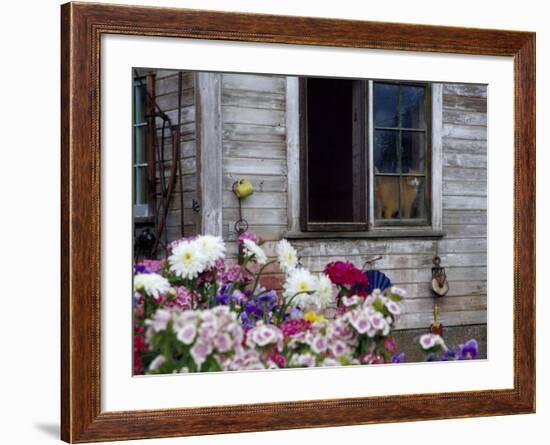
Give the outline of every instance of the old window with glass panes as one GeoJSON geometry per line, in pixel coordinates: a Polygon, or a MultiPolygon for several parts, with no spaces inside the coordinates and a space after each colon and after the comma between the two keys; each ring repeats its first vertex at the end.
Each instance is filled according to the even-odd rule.
{"type": "Polygon", "coordinates": [[[300,152],[301,227],[302,231],[339,232],[371,231],[383,229],[431,226],[431,205],[430,192],[432,187],[430,143],[431,139],[431,85],[426,83],[322,78],[302,78],[300,85],[300,152]]]}

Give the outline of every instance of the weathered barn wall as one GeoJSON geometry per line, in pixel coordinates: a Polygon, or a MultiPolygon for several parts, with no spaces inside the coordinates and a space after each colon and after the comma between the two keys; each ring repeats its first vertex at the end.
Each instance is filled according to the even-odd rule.
{"type": "MultiPolygon", "coordinates": [[[[192,199],[196,198],[197,181],[196,172],[195,84],[195,74],[191,72],[182,72],[181,102],[180,151],[179,166],[183,174],[182,181],[176,180],[173,196],[170,202],[167,220],[167,228],[166,233],[168,242],[181,237],[181,203],[180,198],[182,184],[183,186],[184,210],[184,234],[187,236],[198,233],[197,222],[197,215],[192,208],[192,199]]],[[[168,70],[157,70],[155,81],[156,102],[161,110],[168,115],[173,125],[178,125],[178,96],[179,84],[178,71],[168,70]]],[[[169,127],[165,130],[164,147],[164,170],[166,182],[168,182],[172,160],[172,137],[169,127]]],[[[156,118],[157,139],[160,145],[162,134],[162,119],[156,118]]],[[[160,190],[160,169],[157,169],[157,190],[160,190]]]]}
{"type": "MultiPolygon", "coordinates": [[[[367,257],[382,256],[375,266],[386,272],[394,283],[406,289],[410,296],[404,303],[404,313],[399,322],[400,329],[426,329],[431,324],[434,300],[429,287],[433,257],[439,254],[451,285],[449,295],[439,300],[441,321],[447,326],[485,325],[486,321],[486,221],[487,217],[486,114],[486,88],[482,86],[445,85],[443,89],[442,166],[443,194],[443,229],[446,234],[443,238],[424,238],[292,240],[301,257],[302,265],[319,272],[328,261],[346,258],[361,267],[367,257]]],[[[238,201],[231,191],[233,182],[242,177],[248,178],[254,185],[255,194],[242,201],[243,216],[250,224],[249,228],[267,241],[264,247],[269,255],[275,256],[275,242],[284,237],[288,229],[287,188],[286,76],[221,74],[222,168],[223,181],[222,202],[223,221],[222,230],[224,238],[229,241],[230,256],[236,257],[234,224],[238,217],[238,201]]],[[[199,231],[197,214],[191,210],[191,199],[197,198],[195,92],[195,73],[185,73],[182,97],[182,133],[181,150],[184,168],[185,236],[199,231]]],[[[177,73],[173,71],[157,71],[157,103],[177,122],[177,73]]],[[[179,238],[179,184],[177,184],[169,216],[168,240],[179,238]]],[[[280,273],[273,266],[266,275],[265,285],[280,285],[280,273]]],[[[170,156],[170,141],[166,144],[167,160],[170,156]]]]}
{"type": "Polygon", "coordinates": [[[233,224],[238,218],[238,202],[232,191],[232,185],[238,178],[247,177],[255,187],[255,194],[243,201],[243,217],[248,220],[251,230],[260,234],[265,240],[279,240],[287,229],[286,162],[285,102],[286,77],[230,74],[222,74],[223,165],[223,230],[225,239],[235,239],[233,224]]]}
{"type": "MultiPolygon", "coordinates": [[[[445,85],[443,91],[443,229],[447,235],[440,239],[411,238],[403,239],[294,240],[304,265],[314,271],[320,271],[327,262],[338,259],[347,259],[361,267],[367,257],[382,255],[376,267],[387,272],[394,282],[407,290],[410,296],[404,303],[404,315],[398,324],[401,329],[426,328],[431,324],[434,299],[429,286],[433,256],[439,255],[447,272],[451,289],[447,296],[439,300],[441,319],[446,326],[486,324],[486,88],[479,86],[445,85]]],[[[284,236],[288,226],[286,187],[285,77],[228,74],[223,76],[222,96],[224,197],[223,203],[224,221],[224,237],[232,240],[235,236],[232,227],[237,218],[237,201],[231,192],[231,184],[238,178],[245,177],[251,180],[257,191],[253,196],[243,201],[243,216],[250,222],[250,229],[261,235],[266,241],[265,250],[274,256],[274,242],[284,236]]]]}

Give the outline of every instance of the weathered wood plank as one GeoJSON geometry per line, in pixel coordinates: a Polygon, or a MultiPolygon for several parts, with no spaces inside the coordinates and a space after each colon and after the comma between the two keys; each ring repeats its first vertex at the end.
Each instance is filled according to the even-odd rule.
{"type": "MultiPolygon", "coordinates": [[[[183,186],[184,192],[191,192],[196,191],[197,187],[197,176],[194,174],[190,174],[188,175],[184,175],[183,180],[183,186]]],[[[174,188],[174,195],[178,194],[180,190],[180,186],[179,181],[176,181],[174,188]]],[[[157,178],[157,191],[159,188],[160,180],[161,179],[157,178]]],[[[178,197],[173,199],[179,199],[178,197]]]]}
{"type": "Polygon", "coordinates": [[[222,119],[224,123],[231,124],[248,124],[270,126],[276,127],[285,125],[284,124],[285,113],[281,111],[251,108],[247,108],[228,106],[222,106],[222,119]]]}
{"type": "Polygon", "coordinates": [[[225,157],[223,164],[223,172],[226,174],[231,174],[244,175],[251,174],[274,175],[286,175],[286,163],[284,160],[274,159],[259,159],[237,158],[233,158],[225,157]]]}
{"type": "MultiPolygon", "coordinates": [[[[452,298],[464,296],[472,296],[477,297],[487,294],[487,282],[483,280],[475,281],[468,280],[466,281],[454,281],[449,284],[449,293],[443,298],[452,298]]],[[[426,282],[422,283],[403,283],[398,285],[407,291],[407,295],[406,299],[429,298],[435,298],[431,288],[430,282],[426,282]]]]}
{"type": "Polygon", "coordinates": [[[273,142],[284,143],[285,139],[286,131],[285,127],[279,126],[276,127],[260,125],[238,124],[223,124],[223,136],[224,140],[240,141],[273,142]]]}
{"type": "MultiPolygon", "coordinates": [[[[440,313],[440,320],[444,326],[455,326],[464,325],[487,324],[487,312],[482,310],[476,311],[468,311],[446,312],[440,313]]],[[[433,320],[433,314],[425,312],[421,313],[405,314],[399,319],[396,325],[396,330],[405,329],[424,328],[428,329],[433,320]]]]}
{"type": "MultiPolygon", "coordinates": [[[[432,270],[435,253],[429,254],[402,254],[386,255],[376,262],[376,268],[385,271],[400,269],[427,269],[432,270]]],[[[327,263],[335,261],[350,261],[361,268],[369,254],[353,255],[303,256],[298,251],[303,265],[314,270],[319,271],[323,269],[327,263]]],[[[442,265],[448,268],[455,267],[472,267],[485,266],[487,261],[485,253],[472,253],[470,254],[446,254],[440,255],[442,265]]]]}
{"type": "Polygon", "coordinates": [[[487,238],[487,225],[467,225],[459,224],[457,225],[444,225],[443,228],[447,235],[447,238],[487,238]]]}
{"type": "MultiPolygon", "coordinates": [[[[282,176],[261,175],[255,174],[247,174],[246,177],[253,185],[255,190],[262,192],[286,192],[286,178],[282,176]]],[[[223,190],[232,190],[232,184],[242,176],[235,173],[230,173],[224,172],[223,183],[223,190]]]]}
{"type": "Polygon", "coordinates": [[[474,112],[485,113],[487,112],[487,100],[483,98],[469,97],[463,97],[451,95],[443,95],[443,106],[445,110],[458,110],[474,112]]]}
{"type": "Polygon", "coordinates": [[[197,168],[200,173],[198,192],[201,208],[201,233],[221,236],[223,232],[222,201],[222,164],[223,150],[221,130],[222,126],[221,117],[221,75],[216,73],[198,73],[196,77],[197,99],[197,142],[198,152],[197,168]]]}
{"type": "Polygon", "coordinates": [[[483,210],[487,209],[487,198],[480,196],[446,196],[443,200],[443,209],[464,210],[483,210]]]}
{"type": "MultiPolygon", "coordinates": [[[[181,213],[179,209],[173,209],[168,211],[166,222],[167,227],[172,227],[178,229],[181,225],[181,213]]],[[[197,219],[198,215],[186,208],[184,210],[184,225],[190,225],[195,223],[197,219]]],[[[172,241],[172,238],[167,241],[172,241]]]]}
{"type": "Polygon", "coordinates": [[[284,94],[286,79],[284,76],[265,75],[243,74],[234,74],[224,73],[222,76],[222,89],[237,89],[253,91],[258,91],[284,94]]]}
{"type": "Polygon", "coordinates": [[[452,210],[448,209],[443,211],[443,224],[464,224],[468,225],[481,224],[487,224],[487,214],[486,210],[452,210]]]}
{"type": "MultiPolygon", "coordinates": [[[[157,96],[161,96],[166,94],[170,94],[178,91],[178,76],[177,72],[168,76],[160,75],[161,71],[157,71],[155,83],[156,91],[157,96]]],[[[186,90],[194,88],[195,84],[194,77],[195,73],[191,72],[184,72],[182,78],[182,90],[186,90]]]]}
{"type": "MultiPolygon", "coordinates": [[[[166,112],[172,110],[177,109],[178,105],[178,100],[177,89],[176,91],[164,95],[156,96],[155,100],[160,109],[166,112]]],[[[181,103],[182,107],[190,106],[194,106],[195,102],[195,92],[194,88],[189,88],[182,91],[182,99],[181,103]]]]}
{"type": "MultiPolygon", "coordinates": [[[[287,203],[286,193],[262,192],[256,192],[242,201],[242,207],[243,211],[250,208],[281,209],[286,209],[287,203]]],[[[232,191],[223,191],[223,196],[224,208],[238,208],[238,200],[232,191]]]]}
{"type": "Polygon", "coordinates": [[[459,139],[455,138],[445,137],[443,140],[443,148],[445,152],[457,152],[464,153],[483,154],[487,154],[487,141],[483,140],[475,140],[459,139]]]}
{"type": "Polygon", "coordinates": [[[444,124],[442,133],[443,137],[449,137],[462,139],[475,140],[487,140],[487,128],[484,126],[472,126],[464,125],[444,124]]]}
{"type": "MultiPolygon", "coordinates": [[[[196,136],[196,122],[190,122],[188,123],[183,123],[180,128],[180,141],[188,141],[195,140],[196,136]]],[[[165,145],[171,142],[172,137],[170,129],[167,124],[164,134],[165,145]]],[[[157,138],[159,145],[162,140],[162,125],[157,126],[157,138]]],[[[177,120],[173,123],[176,124],[177,120]]]]}
{"type": "Polygon", "coordinates": [[[443,195],[448,197],[449,196],[487,196],[487,183],[484,181],[464,181],[448,180],[443,182],[443,195]]]}
{"type": "MultiPolygon", "coordinates": [[[[475,311],[483,310],[487,310],[487,299],[486,295],[477,295],[475,296],[465,296],[446,298],[437,298],[437,303],[441,312],[475,311]]],[[[422,312],[429,313],[433,311],[433,306],[436,301],[436,297],[432,298],[405,299],[402,303],[402,309],[405,314],[422,312]]]]}
{"type": "Polygon", "coordinates": [[[364,239],[356,240],[317,240],[312,242],[301,240],[292,242],[302,256],[345,255],[365,255],[374,256],[390,254],[394,253],[398,254],[413,253],[435,253],[437,241],[429,240],[384,240],[384,241],[364,239]]]}
{"type": "Polygon", "coordinates": [[[284,145],[279,143],[269,143],[265,142],[261,143],[255,142],[233,141],[224,141],[223,148],[224,152],[224,156],[236,158],[265,159],[286,159],[286,153],[284,145]]]}
{"type": "Polygon", "coordinates": [[[475,112],[459,110],[443,110],[443,123],[464,125],[468,125],[487,126],[487,117],[486,113],[475,112]]]}
{"type": "MultiPolygon", "coordinates": [[[[255,225],[251,224],[248,229],[258,234],[262,239],[275,241],[281,239],[282,236],[287,228],[286,223],[283,225],[255,225]]],[[[233,227],[234,221],[224,220],[224,239],[229,241],[234,240],[238,237],[233,227]]],[[[235,254],[233,255],[236,259],[236,246],[233,242],[235,254]]],[[[228,248],[232,245],[228,244],[228,248]]]]}
{"type": "Polygon", "coordinates": [[[482,238],[478,239],[465,239],[463,240],[449,239],[443,238],[439,243],[439,253],[454,253],[477,252],[487,252],[487,243],[486,239],[482,238]]]}
{"type": "MultiPolygon", "coordinates": [[[[432,122],[431,129],[431,151],[432,155],[431,164],[431,175],[432,179],[431,196],[432,203],[431,210],[431,222],[433,230],[440,230],[442,225],[442,210],[443,188],[442,183],[443,147],[442,143],[443,123],[442,115],[443,111],[442,106],[442,85],[438,83],[432,84],[432,103],[431,118],[432,122]]],[[[371,172],[370,179],[369,189],[371,204],[369,215],[372,221],[374,217],[374,188],[373,183],[374,179],[371,172]]],[[[369,145],[373,145],[373,123],[372,116],[369,120],[369,145]]],[[[370,159],[369,163],[373,162],[372,148],[369,152],[370,159]]],[[[372,108],[372,96],[369,101],[371,103],[370,107],[372,108]]],[[[373,114],[372,110],[368,113],[373,114]]]]}
{"type": "Polygon", "coordinates": [[[241,89],[237,90],[226,88],[222,89],[222,106],[231,106],[253,108],[285,111],[285,102],[283,94],[262,91],[244,90],[241,89]]]}
{"type": "MultiPolygon", "coordinates": [[[[243,218],[247,219],[247,220],[250,225],[287,225],[287,218],[286,209],[265,209],[249,208],[243,207],[243,218]]],[[[238,220],[238,209],[234,208],[224,208],[223,211],[224,222],[233,223],[238,220]]]]}
{"type": "Polygon", "coordinates": [[[444,84],[444,94],[460,96],[465,96],[483,98],[487,98],[487,85],[483,85],[469,84],[462,83],[460,84],[444,84]]]}
{"type": "Polygon", "coordinates": [[[454,167],[477,168],[487,168],[487,157],[485,154],[477,155],[479,154],[461,153],[444,153],[443,158],[443,166],[454,167]]]}
{"type": "Polygon", "coordinates": [[[483,168],[473,168],[451,167],[443,166],[443,180],[445,181],[449,180],[466,181],[487,181],[487,170],[483,168]]]}
{"type": "MultiPolygon", "coordinates": [[[[197,163],[195,157],[191,157],[187,158],[180,159],[180,163],[181,171],[185,174],[195,174],[197,171],[197,163]]],[[[169,173],[170,175],[171,162],[165,162],[164,167],[165,175],[168,179],[169,173]]],[[[157,179],[160,175],[160,163],[157,167],[157,179]]]]}
{"type": "MultiPolygon", "coordinates": [[[[196,119],[195,112],[195,108],[194,104],[189,106],[181,107],[181,122],[183,126],[183,124],[194,123],[196,119]]],[[[165,112],[165,113],[171,121],[173,125],[177,125],[178,119],[178,111],[177,106],[175,109],[165,112]]]]}

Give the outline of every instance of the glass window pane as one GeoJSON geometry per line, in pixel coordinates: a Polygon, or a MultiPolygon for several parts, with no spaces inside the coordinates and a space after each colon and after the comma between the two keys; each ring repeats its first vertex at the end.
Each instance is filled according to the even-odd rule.
{"type": "Polygon", "coordinates": [[[423,177],[409,177],[405,176],[401,178],[401,196],[402,218],[407,219],[426,219],[425,194],[425,182],[423,177]]]}
{"type": "Polygon", "coordinates": [[[397,112],[398,106],[399,85],[395,85],[379,83],[374,83],[374,116],[375,126],[380,127],[396,127],[398,124],[398,116],[397,112]]]}
{"type": "Polygon", "coordinates": [[[401,86],[401,102],[400,106],[401,118],[401,127],[406,128],[413,128],[424,129],[424,99],[425,89],[424,87],[410,86],[401,86]]]}
{"type": "Polygon", "coordinates": [[[148,183],[147,176],[147,171],[146,167],[136,167],[134,170],[134,180],[135,186],[134,190],[135,194],[135,204],[147,204],[148,200],[148,196],[147,183],[148,183]]]}
{"type": "Polygon", "coordinates": [[[375,203],[376,219],[394,219],[399,217],[399,177],[395,176],[382,176],[376,176],[375,192],[376,196],[375,203]]]}
{"type": "Polygon", "coordinates": [[[418,173],[423,174],[424,172],[425,136],[423,132],[402,131],[402,158],[401,167],[403,173],[418,173]]]}
{"type": "Polygon", "coordinates": [[[137,127],[134,129],[135,139],[134,144],[135,142],[135,146],[134,163],[137,164],[147,163],[147,146],[146,142],[147,134],[147,126],[137,127]]]}
{"type": "Polygon", "coordinates": [[[134,98],[134,124],[137,124],[145,122],[146,97],[145,86],[138,83],[134,88],[135,97],[134,98]]]}
{"type": "Polygon", "coordinates": [[[374,157],[375,173],[398,173],[398,156],[397,152],[399,136],[399,131],[383,130],[375,130],[374,147],[374,157]]]}

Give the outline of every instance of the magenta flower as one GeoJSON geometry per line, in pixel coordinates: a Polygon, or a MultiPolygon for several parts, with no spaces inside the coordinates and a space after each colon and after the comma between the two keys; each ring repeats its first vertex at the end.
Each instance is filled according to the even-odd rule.
{"type": "Polygon", "coordinates": [[[362,289],[368,285],[368,279],[362,271],[350,262],[336,261],[328,264],[325,268],[324,272],[334,284],[346,286],[354,286],[362,289]]]}
{"type": "Polygon", "coordinates": [[[259,244],[260,239],[259,238],[255,233],[249,231],[245,231],[239,235],[237,240],[239,245],[243,244],[244,240],[248,239],[249,240],[253,241],[254,243],[259,244]]]}

